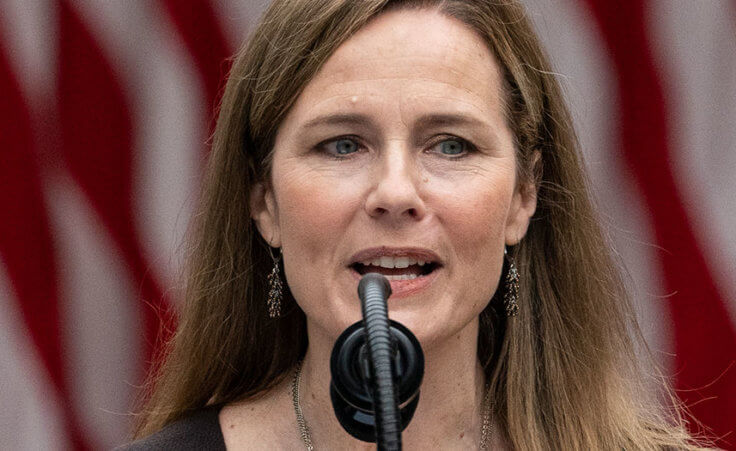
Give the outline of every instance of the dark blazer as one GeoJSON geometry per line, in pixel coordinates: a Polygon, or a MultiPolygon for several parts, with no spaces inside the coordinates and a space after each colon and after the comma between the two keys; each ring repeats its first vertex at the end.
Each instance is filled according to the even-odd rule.
{"type": "Polygon", "coordinates": [[[123,446],[116,448],[116,451],[165,451],[169,450],[192,451],[207,451],[212,450],[225,451],[226,449],[218,417],[221,406],[212,406],[198,411],[188,417],[168,425],[161,430],[149,436],[123,446]]]}

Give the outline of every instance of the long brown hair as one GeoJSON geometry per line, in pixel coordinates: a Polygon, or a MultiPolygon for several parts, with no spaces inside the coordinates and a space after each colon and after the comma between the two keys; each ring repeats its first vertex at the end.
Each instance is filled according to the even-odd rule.
{"type": "Polygon", "coordinates": [[[192,241],[186,277],[186,296],[177,333],[169,344],[165,362],[153,378],[149,400],[140,417],[137,436],[145,436],[205,405],[222,405],[262,394],[283,379],[307,350],[306,317],[286,290],[282,317],[270,320],[266,308],[266,276],[272,265],[267,246],[258,235],[250,218],[249,197],[255,182],[269,182],[270,158],[277,129],[296,98],[337,47],[373,18],[391,8],[434,8],[463,22],[485,40],[503,71],[507,119],[515,137],[520,181],[537,186],[538,205],[527,234],[513,252],[521,274],[520,315],[509,320],[498,313],[495,296],[481,316],[478,353],[492,386],[496,417],[512,447],[527,450],[558,449],[633,449],[690,448],[689,439],[675,408],[665,414],[645,392],[635,344],[643,343],[618,269],[593,208],[577,142],[557,81],[519,2],[512,1],[275,0],[248,42],[236,56],[222,101],[192,241]]]}

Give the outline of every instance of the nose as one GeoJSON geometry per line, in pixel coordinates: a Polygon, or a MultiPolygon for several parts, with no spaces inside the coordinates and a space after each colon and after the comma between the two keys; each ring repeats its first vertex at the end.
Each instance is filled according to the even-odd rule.
{"type": "Polygon", "coordinates": [[[416,164],[405,149],[395,148],[384,151],[377,169],[377,177],[366,199],[365,208],[368,214],[373,218],[387,220],[395,223],[410,220],[419,221],[426,215],[426,207],[420,192],[421,174],[416,164]]]}

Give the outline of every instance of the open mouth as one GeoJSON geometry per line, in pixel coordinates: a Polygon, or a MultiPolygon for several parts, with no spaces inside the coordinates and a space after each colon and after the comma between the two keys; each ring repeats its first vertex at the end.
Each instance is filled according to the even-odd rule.
{"type": "Polygon", "coordinates": [[[361,275],[369,273],[378,273],[386,276],[388,280],[412,280],[426,276],[437,270],[441,265],[436,262],[419,260],[409,257],[388,257],[384,256],[370,261],[360,262],[353,263],[350,267],[361,275]]]}

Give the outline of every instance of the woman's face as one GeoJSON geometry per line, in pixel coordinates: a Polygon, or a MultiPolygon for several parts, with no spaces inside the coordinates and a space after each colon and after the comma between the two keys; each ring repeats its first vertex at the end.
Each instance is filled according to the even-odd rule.
{"type": "Polygon", "coordinates": [[[309,331],[334,339],[348,325],[361,318],[357,287],[361,273],[378,272],[390,275],[393,294],[388,301],[390,317],[410,327],[426,347],[477,325],[477,318],[497,288],[502,268],[504,244],[516,244],[524,234],[536,204],[534,193],[523,195],[517,186],[513,139],[503,114],[500,70],[491,52],[474,32],[460,22],[433,11],[393,11],[379,16],[337,49],[299,97],[278,130],[275,143],[271,186],[257,191],[252,200],[253,216],[263,237],[275,247],[282,247],[286,279],[295,299],[307,315],[309,331]]]}

